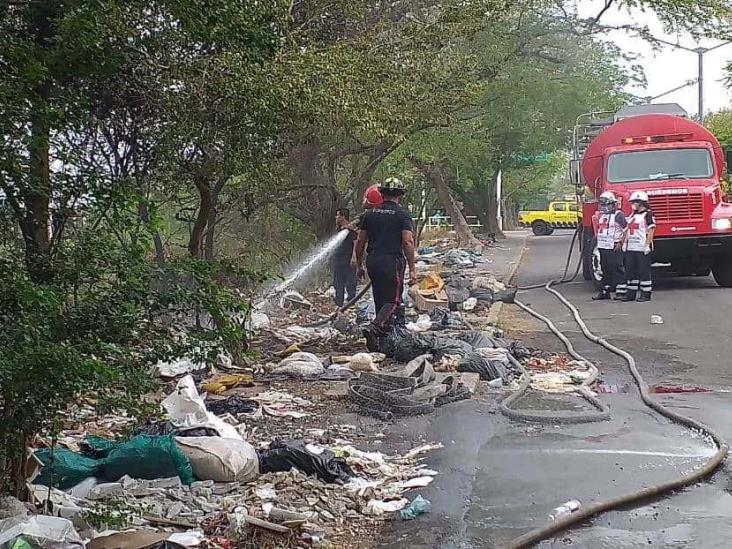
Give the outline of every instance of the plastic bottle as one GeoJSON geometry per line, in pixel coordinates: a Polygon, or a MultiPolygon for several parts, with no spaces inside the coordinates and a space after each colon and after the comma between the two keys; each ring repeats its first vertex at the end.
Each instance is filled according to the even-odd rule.
{"type": "Polygon", "coordinates": [[[578,510],[581,506],[581,502],[578,500],[571,500],[556,508],[555,508],[549,516],[549,520],[553,521],[563,517],[572,513],[578,510]]]}

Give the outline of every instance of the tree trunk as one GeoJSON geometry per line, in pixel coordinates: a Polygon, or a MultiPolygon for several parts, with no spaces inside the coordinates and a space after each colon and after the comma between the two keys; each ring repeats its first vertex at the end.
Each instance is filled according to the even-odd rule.
{"type": "Polygon", "coordinates": [[[217,182],[211,194],[211,206],[205,238],[205,244],[204,257],[208,260],[214,260],[215,254],[216,226],[218,222],[219,214],[219,196],[226,180],[222,177],[217,182]]]}
{"type": "MultiPolygon", "coordinates": [[[[50,223],[50,203],[51,189],[50,166],[50,141],[51,127],[49,118],[51,87],[48,81],[44,80],[35,85],[34,95],[31,100],[29,158],[29,183],[21,192],[25,208],[25,214],[20,224],[25,244],[25,258],[30,277],[36,283],[46,282],[51,278],[50,256],[51,246],[50,223]]],[[[50,7],[44,4],[34,7],[35,41],[39,48],[47,48],[52,32],[50,7]]]]}
{"type": "Polygon", "coordinates": [[[438,165],[434,164],[427,165],[416,161],[417,168],[428,178],[436,192],[439,202],[445,210],[446,214],[451,218],[454,226],[457,239],[457,246],[464,247],[470,246],[478,248],[482,248],[482,243],[475,238],[465,218],[455,202],[448,188],[443,171],[438,165]]]}
{"type": "Polygon", "coordinates": [[[487,217],[486,221],[487,225],[484,225],[488,234],[493,234],[499,237],[504,237],[504,234],[498,224],[498,211],[497,188],[498,178],[500,174],[500,167],[495,167],[494,172],[491,178],[487,195],[487,209],[486,213],[487,217]]]}
{"type": "MultiPolygon", "coordinates": [[[[160,267],[164,267],[166,259],[165,256],[165,251],[160,232],[156,230],[153,236],[153,241],[156,261],[160,267]]],[[[138,218],[144,223],[149,223],[150,219],[149,211],[147,205],[144,201],[140,201],[138,207],[138,218]]]]}
{"type": "Polygon", "coordinates": [[[199,206],[196,218],[192,227],[189,239],[188,250],[191,257],[199,258],[203,257],[203,241],[204,233],[209,222],[212,212],[212,197],[211,188],[209,182],[206,178],[197,175],[194,179],[194,183],[199,193],[199,206]]]}

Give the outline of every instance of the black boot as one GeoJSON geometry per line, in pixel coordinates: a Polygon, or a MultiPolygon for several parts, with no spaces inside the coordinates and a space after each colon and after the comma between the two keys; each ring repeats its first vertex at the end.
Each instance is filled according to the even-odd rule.
{"type": "Polygon", "coordinates": [[[376,329],[372,326],[368,326],[362,329],[363,336],[366,338],[366,343],[367,349],[371,352],[380,352],[380,335],[376,329]]]}
{"type": "Polygon", "coordinates": [[[593,302],[594,301],[603,300],[607,300],[611,299],[611,296],[609,290],[604,288],[597,295],[592,297],[593,302]]]}
{"type": "Polygon", "coordinates": [[[626,294],[620,298],[620,301],[625,302],[632,302],[636,300],[637,291],[633,290],[628,290],[626,294]]]}
{"type": "Polygon", "coordinates": [[[641,291],[639,296],[637,300],[639,302],[646,302],[651,301],[651,292],[649,291],[641,291]]]}

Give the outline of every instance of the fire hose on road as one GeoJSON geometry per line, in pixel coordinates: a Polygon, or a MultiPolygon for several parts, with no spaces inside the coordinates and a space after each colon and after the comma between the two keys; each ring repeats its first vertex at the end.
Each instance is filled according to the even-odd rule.
{"type": "MultiPolygon", "coordinates": [[[[709,436],[717,447],[717,451],[703,466],[688,474],[616,497],[584,506],[572,514],[557,519],[543,527],[532,530],[512,540],[505,545],[506,549],[514,549],[527,548],[585,521],[601,513],[664,495],[699,481],[711,474],[722,464],[728,453],[729,448],[727,443],[719,433],[699,421],[673,411],[653,399],[632,355],[591,332],[582,318],[578,310],[566,297],[552,286],[568,282],[576,277],[577,273],[569,280],[566,276],[577,234],[575,232],[562,279],[550,281],[539,287],[554,295],[572,314],[576,323],[586,338],[625,360],[637,386],[644,404],[671,421],[693,430],[697,430],[709,436]]],[[[585,360],[574,351],[569,340],[550,320],[527,305],[517,300],[516,304],[523,310],[546,324],[563,342],[572,356],[580,360],[585,360]]],[[[592,414],[599,417],[603,412],[592,414]]],[[[537,287],[521,288],[532,289],[537,287]]]]}

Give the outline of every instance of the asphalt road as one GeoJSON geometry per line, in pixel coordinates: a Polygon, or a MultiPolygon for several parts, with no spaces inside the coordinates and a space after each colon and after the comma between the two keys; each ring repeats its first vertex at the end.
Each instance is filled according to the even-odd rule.
{"type": "MultiPolygon", "coordinates": [[[[553,319],[580,351],[600,368],[604,383],[619,391],[600,396],[611,407],[612,419],[601,423],[571,426],[533,425],[512,422],[497,413],[494,395],[440,408],[435,414],[399,423],[388,431],[389,440],[408,446],[417,440],[443,440],[446,446],[427,462],[441,473],[433,485],[421,493],[433,502],[433,513],[411,522],[393,521],[384,535],[379,547],[491,548],[544,523],[553,508],[573,498],[588,503],[627,492],[693,469],[713,452],[709,442],[643,407],[624,362],[585,340],[563,306],[551,294],[539,290],[522,293],[522,300],[553,319]]],[[[711,390],[707,393],[657,395],[662,402],[713,427],[732,441],[732,344],[729,337],[732,290],[717,288],[711,278],[667,278],[658,280],[652,303],[591,302],[592,288],[582,280],[562,287],[563,293],[578,306],[590,329],[634,354],[648,384],[689,385],[711,390]],[[664,325],[650,325],[650,314],[663,315],[664,325]]],[[[649,546],[679,548],[723,548],[732,547],[732,476],[728,465],[708,480],[674,495],[636,508],[606,514],[539,546],[545,548],[633,548],[649,546]]],[[[558,232],[548,237],[530,237],[518,278],[523,286],[561,275],[571,234],[558,232]]],[[[506,309],[505,326],[531,346],[559,350],[558,342],[538,323],[513,307],[506,309]]],[[[562,408],[584,406],[572,396],[548,399],[527,399],[523,405],[562,408]]]]}

